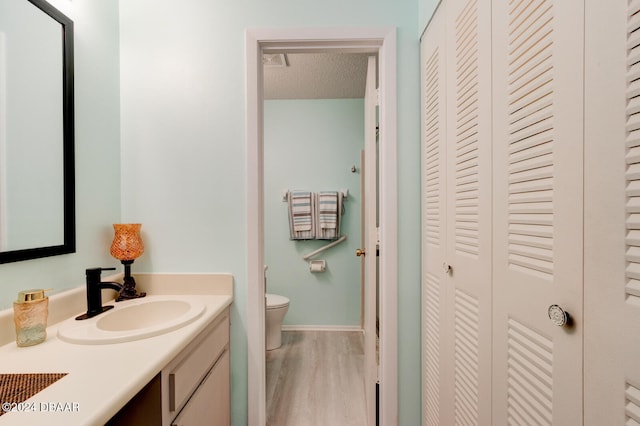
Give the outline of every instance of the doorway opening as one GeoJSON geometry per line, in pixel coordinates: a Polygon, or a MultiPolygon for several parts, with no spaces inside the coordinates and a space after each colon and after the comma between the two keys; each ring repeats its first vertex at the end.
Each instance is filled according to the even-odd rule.
{"type": "Polygon", "coordinates": [[[323,29],[254,29],[246,31],[247,85],[247,259],[247,324],[248,346],[248,412],[249,424],[266,425],[265,347],[264,263],[264,206],[263,183],[264,179],[263,110],[263,73],[262,58],[264,53],[333,51],[338,52],[368,52],[377,54],[379,59],[379,124],[380,169],[379,181],[380,223],[376,234],[381,255],[379,269],[380,295],[380,341],[378,378],[380,382],[378,418],[381,424],[395,424],[397,419],[397,192],[396,135],[396,36],[394,28],[383,28],[323,29]]]}

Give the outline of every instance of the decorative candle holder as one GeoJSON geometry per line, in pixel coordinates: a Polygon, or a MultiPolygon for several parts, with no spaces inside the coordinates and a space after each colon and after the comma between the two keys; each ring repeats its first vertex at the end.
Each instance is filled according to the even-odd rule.
{"type": "Polygon", "coordinates": [[[112,224],[115,232],[113,241],[110,248],[110,252],[113,257],[121,261],[124,266],[124,277],[123,288],[116,301],[126,300],[135,298],[144,297],[146,293],[138,293],[135,287],[136,285],[135,280],[131,274],[131,265],[135,259],[142,255],[144,251],[144,245],[140,234],[141,224],[112,224]]]}

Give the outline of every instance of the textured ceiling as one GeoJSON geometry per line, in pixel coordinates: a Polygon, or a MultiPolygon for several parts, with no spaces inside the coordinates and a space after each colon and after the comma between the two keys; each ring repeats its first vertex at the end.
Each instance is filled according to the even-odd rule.
{"type": "Polygon", "coordinates": [[[325,99],[348,98],[363,98],[364,94],[367,64],[368,53],[288,53],[286,57],[287,66],[278,66],[281,58],[279,55],[268,55],[264,61],[264,99],[325,99]]]}

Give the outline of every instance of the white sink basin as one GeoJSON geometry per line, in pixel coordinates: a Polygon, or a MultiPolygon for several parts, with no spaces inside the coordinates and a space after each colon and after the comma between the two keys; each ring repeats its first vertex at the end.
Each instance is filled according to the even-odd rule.
{"type": "Polygon", "coordinates": [[[142,339],[173,331],[190,323],[202,315],[205,309],[205,305],[194,297],[172,296],[146,296],[148,297],[122,302],[114,303],[115,308],[87,320],[68,320],[60,325],[57,336],[62,340],[72,343],[83,344],[105,344],[125,342],[142,339]]]}

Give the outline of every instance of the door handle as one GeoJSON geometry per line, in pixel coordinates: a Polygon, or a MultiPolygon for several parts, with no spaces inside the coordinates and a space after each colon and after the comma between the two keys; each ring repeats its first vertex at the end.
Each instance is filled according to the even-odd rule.
{"type": "Polygon", "coordinates": [[[365,256],[366,254],[366,253],[365,249],[357,249],[356,252],[356,256],[361,257],[361,256],[365,256]]]}
{"type": "Polygon", "coordinates": [[[451,274],[453,270],[451,266],[445,262],[443,262],[443,265],[442,265],[444,273],[447,274],[451,274]]]}

